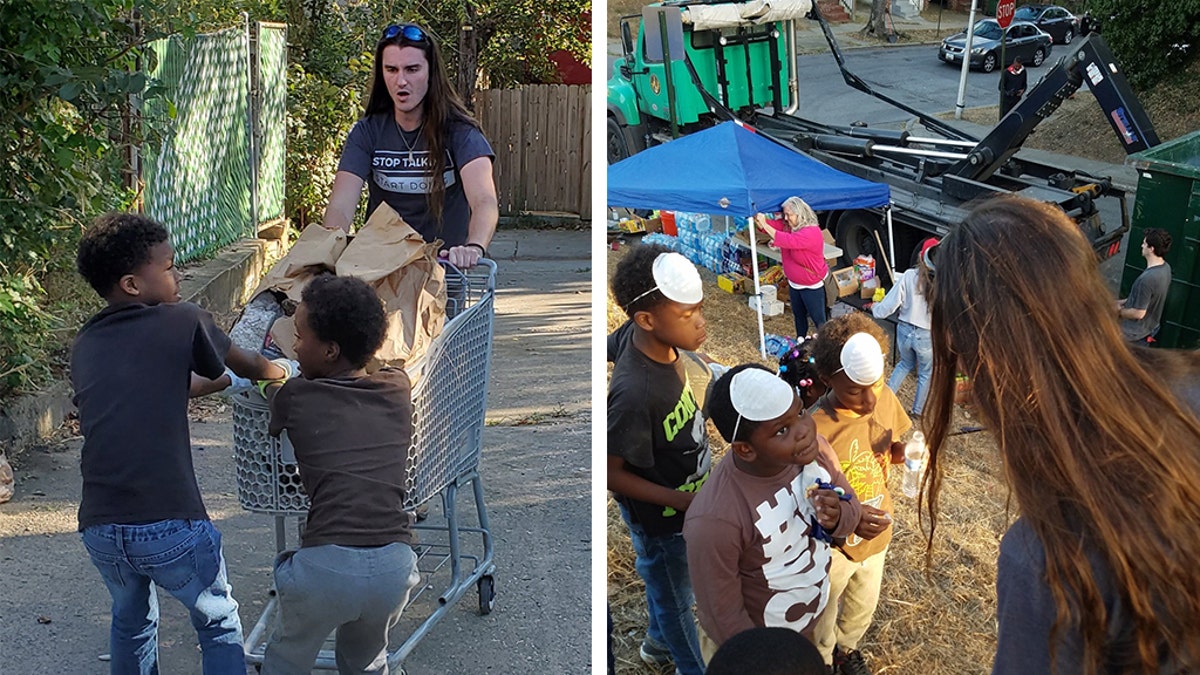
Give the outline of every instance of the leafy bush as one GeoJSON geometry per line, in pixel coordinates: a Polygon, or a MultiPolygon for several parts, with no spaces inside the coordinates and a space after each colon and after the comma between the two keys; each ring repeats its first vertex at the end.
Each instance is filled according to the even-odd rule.
{"type": "Polygon", "coordinates": [[[1103,35],[1133,86],[1141,92],[1168,76],[1186,67],[1200,51],[1200,2],[1164,2],[1160,0],[1090,0],[1082,6],[1101,22],[1103,35]]]}
{"type": "Polygon", "coordinates": [[[55,325],[55,319],[41,308],[39,302],[43,290],[32,275],[14,275],[5,273],[0,276],[0,345],[3,349],[0,353],[0,395],[48,373],[48,365],[43,358],[44,346],[40,338],[55,325]]]}
{"type": "Polygon", "coordinates": [[[0,394],[35,381],[49,369],[47,358],[55,337],[48,331],[57,321],[43,307],[44,292],[39,280],[52,265],[73,258],[73,249],[84,220],[94,214],[129,204],[121,179],[122,152],[137,139],[130,132],[128,103],[130,95],[147,93],[151,85],[143,74],[134,71],[135,29],[120,18],[130,10],[131,0],[26,0],[5,4],[0,29],[0,123],[0,333],[0,394]]]}

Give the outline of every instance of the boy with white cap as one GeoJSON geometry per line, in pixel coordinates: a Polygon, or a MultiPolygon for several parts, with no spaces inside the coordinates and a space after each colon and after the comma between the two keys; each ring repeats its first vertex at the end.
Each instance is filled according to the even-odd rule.
{"type": "Polygon", "coordinates": [[[701,279],[694,265],[681,255],[662,247],[641,245],[632,249],[618,264],[611,281],[614,300],[626,311],[633,325],[628,347],[621,350],[613,369],[608,392],[608,488],[613,491],[629,530],[637,558],[636,567],[646,586],[649,625],[640,652],[643,660],[657,665],[674,661],[676,672],[689,675],[704,673],[692,609],[693,597],[682,530],[684,516],[696,492],[708,477],[710,458],[704,419],[693,392],[707,383],[693,381],[685,365],[684,350],[696,350],[706,338],[702,307],[703,295],[701,279]]]}
{"type": "Polygon", "coordinates": [[[832,664],[832,672],[848,675],[869,675],[869,670],[857,646],[871,622],[878,601],[887,546],[891,542],[891,499],[887,485],[888,465],[903,462],[904,444],[899,440],[912,425],[895,393],[883,384],[884,364],[883,347],[888,341],[881,327],[865,314],[855,312],[829,321],[819,331],[813,355],[819,375],[829,388],[812,410],[818,433],[827,438],[837,456],[840,466],[861,502],[863,517],[854,532],[831,556],[829,605],[815,626],[816,644],[827,664],[832,664]]]}
{"type": "Polygon", "coordinates": [[[757,363],[735,367],[714,383],[706,411],[730,446],[728,455],[719,463],[686,515],[684,532],[701,629],[701,647],[707,661],[729,638],[756,627],[786,627],[812,639],[814,622],[827,603],[831,542],[849,536],[859,524],[860,506],[828,442],[817,434],[816,427],[794,387],[757,363]]]}

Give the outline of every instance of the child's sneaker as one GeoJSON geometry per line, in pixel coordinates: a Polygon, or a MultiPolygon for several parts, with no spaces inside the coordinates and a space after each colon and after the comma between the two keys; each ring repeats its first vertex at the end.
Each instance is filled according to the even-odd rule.
{"type": "Polygon", "coordinates": [[[648,665],[653,666],[660,666],[668,664],[672,662],[672,658],[668,648],[664,645],[660,644],[648,637],[646,637],[641,644],[639,650],[639,654],[642,661],[648,665]]]}
{"type": "Polygon", "coordinates": [[[863,656],[859,650],[852,650],[844,653],[837,649],[834,655],[834,671],[840,675],[872,675],[866,664],[863,656]]]}

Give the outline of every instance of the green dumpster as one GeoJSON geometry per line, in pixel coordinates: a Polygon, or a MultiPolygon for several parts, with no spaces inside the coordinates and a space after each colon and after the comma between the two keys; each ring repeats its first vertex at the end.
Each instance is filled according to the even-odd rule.
{"type": "Polygon", "coordinates": [[[982,12],[987,16],[995,18],[999,0],[986,0],[982,5],[982,12]]]}
{"type": "Polygon", "coordinates": [[[1139,170],[1139,177],[1120,289],[1121,297],[1126,297],[1134,280],[1146,267],[1140,251],[1145,229],[1155,227],[1166,230],[1172,236],[1172,246],[1165,258],[1171,267],[1172,279],[1156,339],[1158,346],[1200,350],[1200,130],[1130,156],[1126,162],[1139,170]]]}

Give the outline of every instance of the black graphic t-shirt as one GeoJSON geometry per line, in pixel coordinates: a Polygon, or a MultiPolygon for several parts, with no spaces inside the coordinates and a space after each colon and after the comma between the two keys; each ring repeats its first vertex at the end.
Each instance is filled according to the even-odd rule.
{"type": "MultiPolygon", "coordinates": [[[[680,491],[696,492],[709,475],[710,456],[703,414],[693,392],[695,387],[703,391],[708,382],[695,382],[696,371],[686,367],[687,360],[684,353],[671,364],[654,362],[635,347],[623,349],[615,364],[608,391],[608,454],[622,457],[629,471],[654,483],[680,491]]],[[[615,496],[628,510],[633,522],[641,525],[649,535],[675,534],[682,531],[684,514],[672,508],[640,501],[619,494],[615,496]]]]}
{"type": "Polygon", "coordinates": [[[463,166],[480,157],[495,158],[490,145],[479,129],[464,122],[451,122],[447,129],[447,154],[443,176],[446,189],[443,210],[443,222],[440,229],[428,209],[427,196],[434,185],[430,175],[431,157],[422,132],[415,131],[402,133],[391,114],[374,114],[357,121],[348,136],[338,168],[362,178],[368,185],[368,217],[382,201],[386,201],[402,218],[428,241],[441,238],[447,247],[464,244],[467,240],[470,211],[458,171],[463,166]]]}

